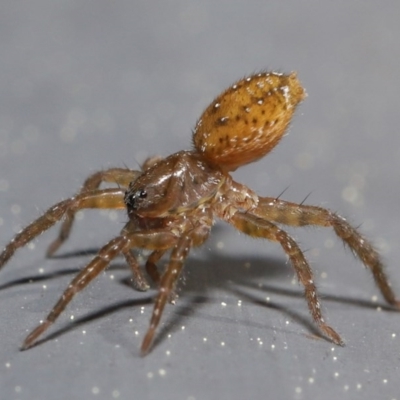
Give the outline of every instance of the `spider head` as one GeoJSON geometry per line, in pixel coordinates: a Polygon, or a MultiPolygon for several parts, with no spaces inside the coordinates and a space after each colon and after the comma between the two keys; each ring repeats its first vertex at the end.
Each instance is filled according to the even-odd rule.
{"type": "Polygon", "coordinates": [[[172,192],[170,183],[174,175],[174,163],[167,158],[155,162],[149,167],[144,170],[129,186],[128,190],[126,191],[124,200],[128,210],[128,214],[146,218],[155,218],[167,216],[172,206],[170,200],[174,197],[172,192]]]}
{"type": "Polygon", "coordinates": [[[163,215],[165,211],[163,205],[162,198],[164,197],[165,189],[162,185],[153,184],[157,182],[143,182],[144,178],[148,178],[146,173],[142,175],[146,175],[141,179],[138,178],[136,181],[132,182],[128,190],[126,191],[124,200],[128,210],[128,214],[134,213],[135,214],[144,217],[158,217],[163,215]]]}
{"type": "Polygon", "coordinates": [[[130,184],[125,196],[125,202],[130,216],[134,215],[144,218],[162,218],[187,212],[210,200],[221,186],[225,179],[221,172],[213,169],[205,163],[197,153],[182,151],[158,161],[146,169],[130,184]]]}

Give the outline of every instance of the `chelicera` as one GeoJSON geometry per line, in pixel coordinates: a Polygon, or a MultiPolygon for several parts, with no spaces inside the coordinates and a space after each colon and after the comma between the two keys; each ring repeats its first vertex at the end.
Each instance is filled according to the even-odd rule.
{"type": "Polygon", "coordinates": [[[202,245],[208,237],[215,219],[221,219],[245,234],[279,243],[291,261],[298,279],[303,286],[306,300],[313,319],[322,333],[333,342],[339,345],[343,343],[338,333],[325,322],[321,312],[319,299],[311,268],[298,245],[280,226],[299,226],[314,225],[331,228],[371,271],[377,285],[386,301],[398,309],[400,305],[391,288],[379,255],[368,241],[342,217],[324,208],[288,202],[275,197],[260,197],[250,189],[232,179],[230,172],[245,164],[255,161],[266,155],[279,141],[285,132],[297,106],[305,96],[305,92],[295,74],[263,72],[240,80],[217,97],[208,107],[197,122],[193,134],[193,150],[181,151],[164,158],[149,158],[140,171],[127,169],[114,168],[98,172],[88,178],[77,195],[55,205],[15,236],[0,255],[0,267],[4,266],[17,250],[59,221],[64,219],[58,237],[49,247],[47,255],[53,255],[68,237],[77,211],[86,208],[106,209],[126,209],[129,219],[119,235],[103,246],[92,261],[77,274],[43,322],[29,334],[22,345],[22,350],[33,346],[40,335],[55,321],[75,295],[84,288],[105,269],[116,256],[122,254],[132,271],[136,287],[141,290],[149,289],[145,273],[140,267],[135,254],[136,249],[151,250],[145,266],[147,275],[159,286],[149,327],[142,343],[142,355],[149,351],[166,302],[174,300],[176,284],[191,247],[202,245]],[[161,274],[156,263],[169,251],[169,262],[161,274]],[[116,188],[99,189],[102,183],[116,184],[116,188]]]}

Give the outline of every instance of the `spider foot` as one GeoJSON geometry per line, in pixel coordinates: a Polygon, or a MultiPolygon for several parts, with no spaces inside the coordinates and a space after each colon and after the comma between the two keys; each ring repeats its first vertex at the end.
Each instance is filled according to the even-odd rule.
{"type": "Polygon", "coordinates": [[[320,327],[321,331],[334,343],[337,345],[342,346],[344,346],[345,343],[344,342],[341,338],[339,334],[332,328],[329,326],[325,324],[321,324],[320,327]]]}
{"type": "Polygon", "coordinates": [[[140,279],[136,278],[137,279],[131,278],[131,283],[133,288],[136,290],[143,292],[147,291],[150,287],[150,286],[147,281],[143,278],[140,279]]]}
{"type": "Polygon", "coordinates": [[[150,350],[153,340],[155,332],[155,327],[153,326],[151,326],[147,332],[143,340],[141,348],[141,355],[142,357],[146,355],[150,350]]]}
{"type": "Polygon", "coordinates": [[[53,322],[48,321],[44,321],[46,322],[43,322],[37,327],[27,336],[22,345],[20,349],[21,351],[26,350],[30,348],[35,344],[36,340],[52,323],[53,322]]]}
{"type": "Polygon", "coordinates": [[[56,252],[58,250],[62,243],[63,242],[58,239],[56,239],[49,245],[46,252],[46,256],[47,258],[51,258],[56,252]]]}

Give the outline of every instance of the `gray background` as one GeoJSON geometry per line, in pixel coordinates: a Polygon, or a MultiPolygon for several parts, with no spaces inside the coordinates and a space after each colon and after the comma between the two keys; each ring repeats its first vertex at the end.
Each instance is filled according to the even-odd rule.
{"type": "MultiPolygon", "coordinates": [[[[400,137],[398,133],[400,40],[399,3],[370,1],[242,1],[2,1],[0,8],[0,210],[1,244],[5,244],[16,232],[55,202],[74,194],[88,174],[102,168],[126,165],[135,169],[148,155],[166,155],[191,146],[191,131],[197,118],[214,96],[241,76],[263,69],[297,71],[309,95],[297,113],[288,135],[269,157],[235,172],[234,177],[264,195],[276,196],[286,188],[283,198],[300,202],[310,193],[306,203],[321,205],[344,214],[372,239],[384,258],[395,288],[400,294],[399,201],[400,137]]],[[[89,288],[77,296],[40,345],[26,352],[17,351],[25,335],[45,316],[70,280],[101,245],[117,234],[127,217],[125,213],[86,211],[57,259],[45,260],[44,251],[56,232],[55,228],[23,250],[0,273],[0,399],[8,399],[208,399],[399,399],[400,316],[386,308],[369,274],[328,229],[289,230],[298,239],[314,269],[328,320],[343,336],[347,345],[342,348],[318,338],[292,270],[278,245],[252,240],[219,223],[211,239],[188,258],[178,304],[166,308],[153,351],[143,359],[138,352],[151,314],[154,289],[145,294],[133,291],[127,284],[130,275],[121,258],[89,288]]]]}

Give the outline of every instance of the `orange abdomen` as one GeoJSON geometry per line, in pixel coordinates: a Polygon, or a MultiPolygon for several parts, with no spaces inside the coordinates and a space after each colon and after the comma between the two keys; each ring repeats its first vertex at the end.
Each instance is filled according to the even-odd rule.
{"type": "Polygon", "coordinates": [[[272,72],[263,72],[240,80],[217,97],[203,113],[196,125],[193,136],[194,146],[210,164],[217,165],[223,170],[232,171],[240,166],[257,160],[269,152],[278,142],[284,133],[298,104],[305,96],[305,92],[295,74],[286,75],[272,72]]]}

